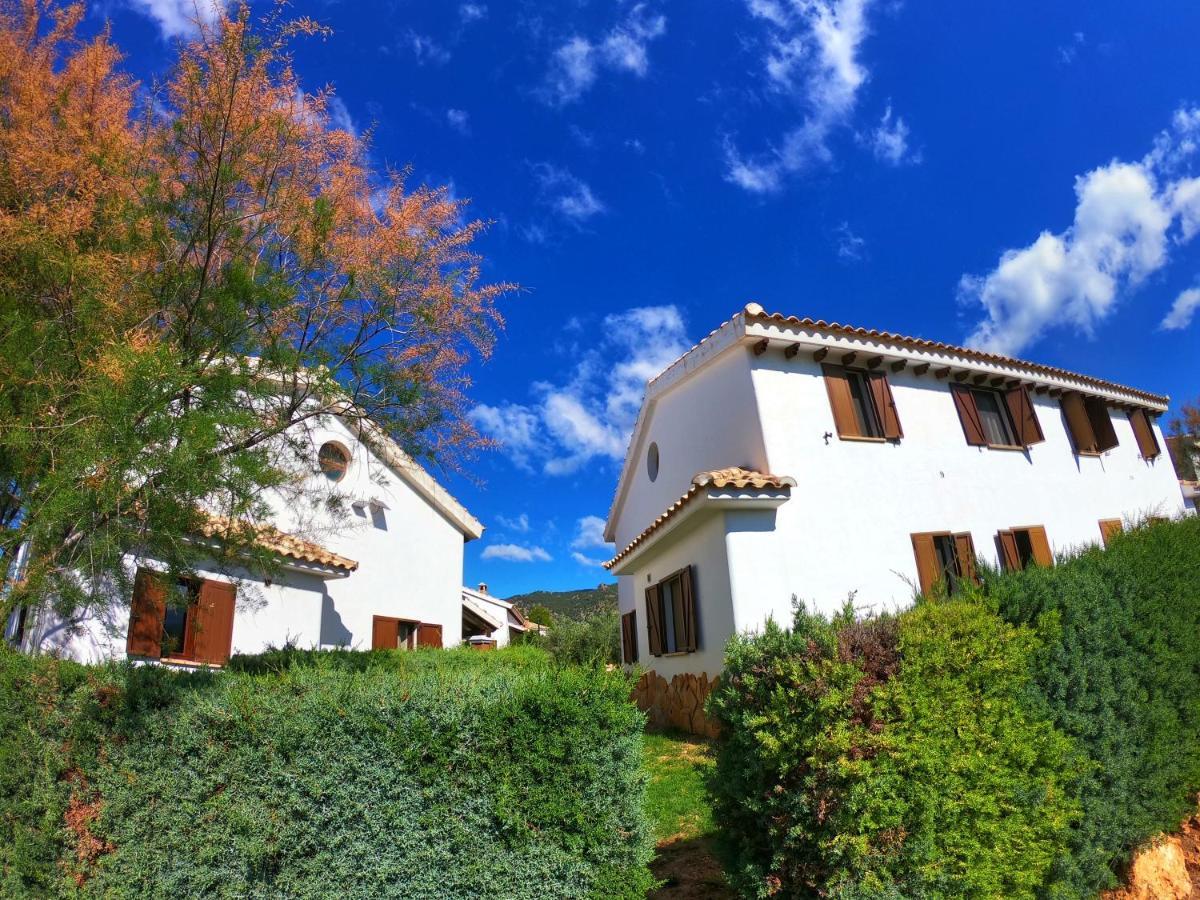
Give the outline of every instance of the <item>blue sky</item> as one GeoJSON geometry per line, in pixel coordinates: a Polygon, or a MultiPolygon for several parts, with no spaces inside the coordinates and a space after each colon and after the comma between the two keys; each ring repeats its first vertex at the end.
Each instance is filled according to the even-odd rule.
{"type": "MultiPolygon", "coordinates": [[[[494,226],[480,243],[490,278],[524,286],[503,308],[508,325],[490,362],[473,367],[476,424],[505,443],[472,465],[474,480],[445,474],[446,483],[489,528],[483,540],[468,545],[466,581],[487,581],[496,594],[587,586],[608,578],[595,563],[610,554],[599,538],[644,380],[751,299],[775,310],[992,348],[1187,399],[1200,394],[1200,55],[1200,3],[910,2],[878,0],[474,0],[297,2],[291,8],[332,26],[333,36],[296,45],[296,68],[308,90],[333,85],[342,122],[361,130],[374,126],[373,155],[380,165],[411,166],[416,180],[448,185],[494,226]]],[[[166,64],[170,39],[186,32],[190,0],[105,0],[92,8],[96,23],[108,17],[136,75],[148,80],[166,64]]]]}

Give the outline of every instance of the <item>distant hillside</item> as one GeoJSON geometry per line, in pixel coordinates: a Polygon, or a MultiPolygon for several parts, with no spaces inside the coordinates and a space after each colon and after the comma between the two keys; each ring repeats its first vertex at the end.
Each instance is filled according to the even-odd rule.
{"type": "Polygon", "coordinates": [[[537,591],[506,598],[513,603],[524,613],[528,613],[534,606],[545,605],[556,618],[560,616],[573,619],[583,618],[587,613],[600,608],[617,609],[617,584],[601,584],[594,588],[555,592],[549,591],[537,591]]]}

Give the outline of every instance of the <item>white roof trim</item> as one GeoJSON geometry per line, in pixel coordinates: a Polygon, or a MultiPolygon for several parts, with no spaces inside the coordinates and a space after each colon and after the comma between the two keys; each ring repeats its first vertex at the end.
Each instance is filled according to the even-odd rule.
{"type": "Polygon", "coordinates": [[[497,621],[495,611],[487,608],[487,604],[479,602],[476,596],[464,592],[463,597],[463,604],[473,611],[477,615],[494,626],[494,630],[504,627],[507,623],[507,616],[504,616],[504,620],[497,621]]]}

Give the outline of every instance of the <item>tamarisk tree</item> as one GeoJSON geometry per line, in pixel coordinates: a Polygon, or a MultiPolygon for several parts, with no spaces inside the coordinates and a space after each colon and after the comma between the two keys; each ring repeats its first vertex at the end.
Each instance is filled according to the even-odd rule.
{"type": "MultiPolygon", "coordinates": [[[[494,302],[509,286],[482,283],[473,243],[482,229],[444,189],[408,188],[402,174],[372,172],[364,138],[331,124],[328,91],[304,94],[286,50],[290,40],[323,32],[309,19],[251,21],[246,7],[237,8],[184,43],[165,82],[149,92],[123,73],[121,54],[106,32],[87,40],[78,35],[84,8],[37,0],[0,0],[0,578],[10,582],[0,612],[49,598],[65,606],[105,602],[103,585],[123,584],[122,557],[130,551],[154,557],[182,574],[202,552],[192,537],[210,512],[249,523],[265,515],[264,491],[300,488],[301,423],[333,413],[368,418],[415,457],[453,462],[481,442],[464,417],[467,361],[487,354],[500,321],[494,302]],[[21,545],[32,549],[20,579],[6,578],[21,545]]],[[[231,529],[222,552],[254,554],[250,530],[231,529]]]]}

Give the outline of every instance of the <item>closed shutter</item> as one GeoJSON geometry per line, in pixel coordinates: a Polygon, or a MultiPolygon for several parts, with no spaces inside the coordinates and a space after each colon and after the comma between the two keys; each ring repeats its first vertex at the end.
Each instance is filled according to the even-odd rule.
{"type": "Polygon", "coordinates": [[[988,443],[974,398],[970,390],[962,385],[955,384],[950,386],[953,398],[964,432],[968,444],[974,446],[986,446],[988,443]]]}
{"type": "Polygon", "coordinates": [[[869,385],[875,407],[878,413],[883,436],[889,440],[899,440],[903,435],[894,399],[887,378],[883,373],[874,372],[869,374],[869,385]]]}
{"type": "Polygon", "coordinates": [[[1064,394],[1061,399],[1060,403],[1067,422],[1068,428],[1076,453],[1081,454],[1093,454],[1098,452],[1097,439],[1092,427],[1082,395],[1073,392],[1064,394]]]}
{"type": "Polygon", "coordinates": [[[661,656],[663,652],[663,616],[660,590],[657,584],[646,589],[645,593],[647,616],[648,637],[649,651],[653,656],[661,656]]]}
{"type": "Polygon", "coordinates": [[[160,658],[164,623],[166,591],[159,577],[143,568],[136,572],[127,641],[127,653],[132,656],[160,658]]]}
{"type": "Polygon", "coordinates": [[[225,582],[205,581],[201,584],[197,600],[191,609],[189,624],[191,643],[191,658],[198,662],[221,666],[227,662],[231,651],[233,623],[236,597],[235,585],[225,582]]]}
{"type": "Polygon", "coordinates": [[[1006,392],[1006,400],[1014,426],[1018,443],[1026,447],[1044,441],[1044,436],[1032,402],[1028,387],[1020,386],[1006,392]]]}
{"type": "Polygon", "coordinates": [[[439,648],[443,647],[442,628],[441,624],[422,623],[418,626],[417,647],[424,647],[439,648]]]}
{"type": "Polygon", "coordinates": [[[974,582],[978,580],[975,565],[975,553],[971,533],[960,533],[953,536],[960,578],[974,582]]]}
{"type": "Polygon", "coordinates": [[[694,652],[697,648],[697,616],[696,599],[693,584],[692,567],[690,566],[680,572],[680,604],[682,611],[682,634],[677,636],[677,649],[686,652],[694,652]]]}
{"type": "Polygon", "coordinates": [[[1113,538],[1117,535],[1123,533],[1124,529],[1123,519],[1108,519],[1098,521],[1104,545],[1108,546],[1113,538]]]}
{"type": "Polygon", "coordinates": [[[854,404],[848,379],[844,370],[839,367],[823,365],[822,369],[837,432],[840,437],[863,437],[854,410],[854,404]]]}
{"type": "Polygon", "coordinates": [[[1096,440],[1098,451],[1103,452],[1115,448],[1119,444],[1107,405],[1101,398],[1089,397],[1084,401],[1096,440]]]}
{"type": "Polygon", "coordinates": [[[941,575],[937,554],[934,543],[934,535],[930,533],[913,533],[911,537],[917,565],[919,586],[922,594],[930,594],[941,575]]]}
{"type": "Polygon", "coordinates": [[[1054,565],[1054,559],[1044,526],[1033,526],[1027,529],[1032,547],[1034,560],[1039,566],[1050,567],[1054,565]]]}
{"type": "Polygon", "coordinates": [[[398,649],[398,638],[399,620],[391,617],[374,616],[372,622],[372,649],[398,649]]]}
{"type": "Polygon", "coordinates": [[[1151,460],[1160,455],[1161,450],[1154,432],[1152,420],[1145,410],[1138,408],[1129,413],[1129,417],[1139,449],[1141,455],[1144,459],[1151,460]]]}
{"type": "Polygon", "coordinates": [[[1022,567],[1019,552],[1015,535],[1013,531],[1000,531],[997,536],[1001,561],[1005,571],[1019,571],[1022,567]]]}

